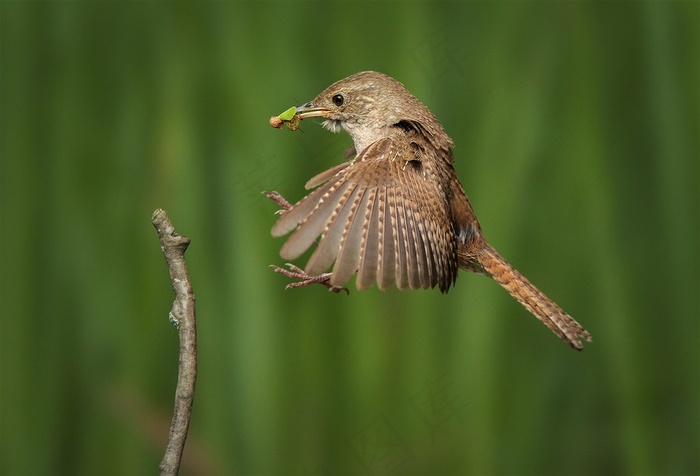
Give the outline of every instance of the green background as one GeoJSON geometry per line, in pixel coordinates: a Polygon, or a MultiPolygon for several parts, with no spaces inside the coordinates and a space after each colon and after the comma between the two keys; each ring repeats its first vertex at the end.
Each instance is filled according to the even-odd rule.
{"type": "Polygon", "coordinates": [[[198,385],[183,474],[369,474],[373,475],[500,474],[699,474],[700,138],[699,2],[413,2],[397,3],[263,2],[73,2],[1,2],[0,19],[1,374],[2,381],[0,465],[1,474],[154,474],[162,455],[172,406],[177,362],[177,332],[166,320],[173,295],[150,216],[157,206],[166,209],[179,232],[193,239],[186,257],[196,293],[200,350],[198,385]],[[350,141],[346,134],[333,135],[309,119],[295,132],[270,129],[267,118],[312,98],[335,80],[368,68],[397,77],[436,114],[455,141],[455,165],[488,238],[501,253],[591,331],[595,340],[580,354],[569,349],[489,279],[462,272],[450,294],[370,290],[335,296],[319,286],[285,292],[286,280],[269,269],[284,241],[269,236],[277,207],[259,192],[274,189],[297,201],[308,177],[339,162],[350,141]]]}

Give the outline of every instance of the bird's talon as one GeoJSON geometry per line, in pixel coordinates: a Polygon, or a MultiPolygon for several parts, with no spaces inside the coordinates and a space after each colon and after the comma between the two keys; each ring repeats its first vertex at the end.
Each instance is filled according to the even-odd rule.
{"type": "Polygon", "coordinates": [[[282,209],[275,212],[275,214],[282,214],[286,211],[292,208],[291,203],[286,200],[282,195],[275,191],[269,192],[263,192],[267,197],[282,207],[282,209]]]}
{"type": "Polygon", "coordinates": [[[291,263],[286,263],[287,269],[274,265],[269,265],[270,268],[277,273],[298,281],[290,283],[285,286],[285,289],[291,289],[309,286],[309,285],[318,284],[322,285],[332,292],[337,293],[344,291],[349,295],[349,290],[347,287],[334,285],[330,283],[332,273],[325,273],[320,275],[314,276],[309,275],[302,269],[291,263]]]}

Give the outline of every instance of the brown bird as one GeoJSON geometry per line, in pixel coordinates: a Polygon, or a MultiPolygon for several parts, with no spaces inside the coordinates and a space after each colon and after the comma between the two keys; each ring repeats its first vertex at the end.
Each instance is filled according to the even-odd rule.
{"type": "MultiPolygon", "coordinates": [[[[453,167],[452,141],[434,115],[398,81],[382,73],[368,71],[352,75],[333,84],[311,101],[297,108],[295,122],[308,117],[324,117],[323,127],[335,132],[345,130],[355,143],[348,155],[354,158],[317,175],[307,182],[306,189],[316,189],[292,206],[275,192],[267,194],[283,206],[280,217],[272,229],[272,235],[278,237],[294,231],[279,252],[284,259],[294,260],[319,240],[304,270],[292,265],[289,270],[276,267],[276,271],[298,280],[292,288],[320,282],[336,292],[356,273],[356,288],[362,290],[376,283],[381,291],[394,285],[399,289],[439,287],[445,293],[455,282],[459,268],[490,276],[557,335],[575,349],[582,349],[581,340],[591,341],[591,336],[583,327],[510,265],[484,238],[478,221],[453,167]]],[[[281,127],[281,122],[276,120],[275,127],[281,127]]]]}

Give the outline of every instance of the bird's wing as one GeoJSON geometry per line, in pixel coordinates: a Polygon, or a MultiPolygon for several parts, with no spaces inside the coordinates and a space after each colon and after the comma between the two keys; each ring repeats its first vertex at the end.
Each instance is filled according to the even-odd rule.
{"type": "Polygon", "coordinates": [[[307,187],[318,187],[282,215],[272,229],[273,236],[282,236],[297,228],[281,249],[281,257],[291,260],[296,259],[320,237],[318,244],[305,269],[308,275],[322,274],[334,263],[331,280],[333,285],[343,285],[357,272],[356,286],[361,290],[376,282],[381,290],[395,285],[400,289],[438,287],[444,292],[453,284],[457,273],[457,241],[448,208],[447,198],[431,165],[436,161],[422,161],[419,149],[408,142],[387,138],[375,142],[360,153],[353,161],[341,164],[309,180],[307,187]]]}

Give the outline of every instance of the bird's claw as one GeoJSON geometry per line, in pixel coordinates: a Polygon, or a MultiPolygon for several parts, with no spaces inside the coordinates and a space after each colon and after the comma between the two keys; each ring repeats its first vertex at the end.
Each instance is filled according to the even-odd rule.
{"type": "Polygon", "coordinates": [[[269,192],[263,192],[267,197],[282,207],[282,209],[275,212],[277,214],[282,214],[292,208],[292,204],[285,199],[282,195],[275,191],[269,192]]]}
{"type": "Polygon", "coordinates": [[[330,281],[332,274],[330,273],[324,273],[320,275],[314,276],[309,275],[302,269],[291,263],[286,263],[287,269],[274,265],[269,265],[276,273],[281,274],[291,279],[299,280],[285,285],[285,289],[304,287],[314,284],[320,284],[327,288],[331,292],[337,293],[344,291],[349,294],[348,288],[331,284],[330,281]]]}

